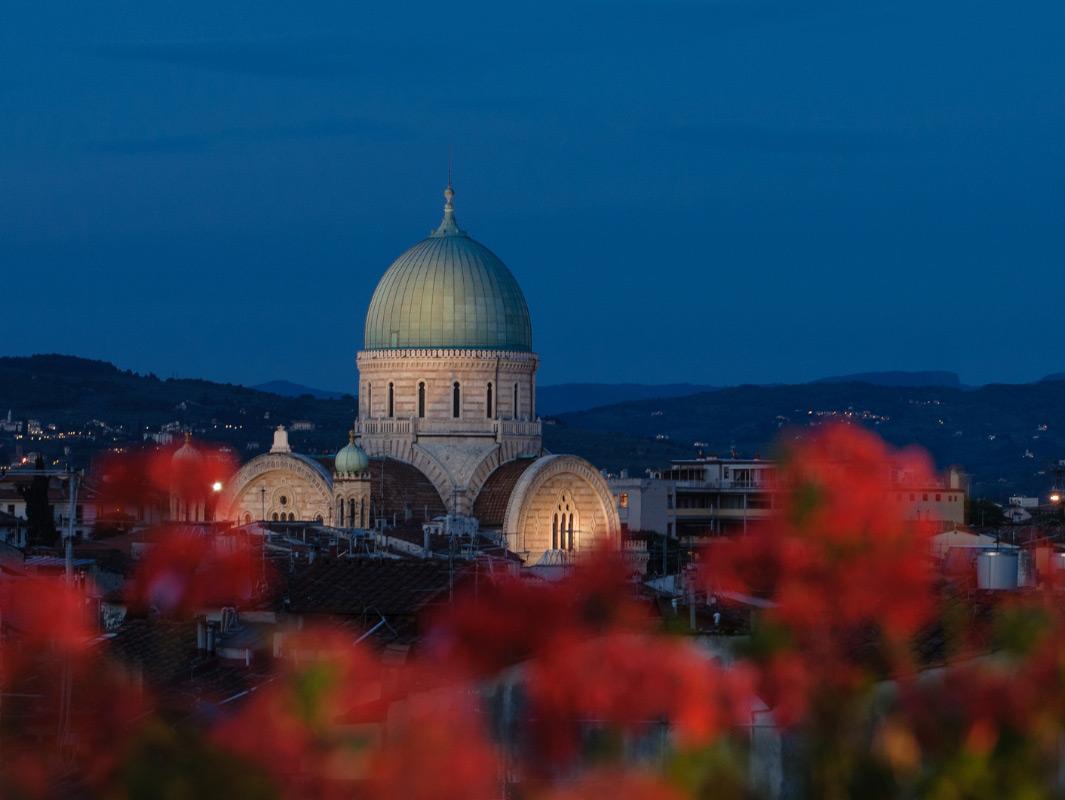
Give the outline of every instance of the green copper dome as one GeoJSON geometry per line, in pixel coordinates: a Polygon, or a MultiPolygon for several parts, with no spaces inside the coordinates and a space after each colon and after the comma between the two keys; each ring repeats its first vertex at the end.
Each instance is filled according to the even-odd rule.
{"type": "Polygon", "coordinates": [[[471,238],[456,225],[452,204],[453,192],[450,186],[445,190],[446,202],[443,221],[431,236],[415,245],[396,259],[380,280],[370,304],[365,326],[364,349],[451,348],[532,351],[532,338],[530,316],[524,296],[514,276],[495,254],[471,238]]]}
{"type": "Polygon", "coordinates": [[[342,448],[336,455],[334,461],[334,472],[338,475],[346,476],[353,475],[366,471],[369,466],[369,458],[363,448],[356,443],[354,431],[349,431],[349,443],[342,448]]]}

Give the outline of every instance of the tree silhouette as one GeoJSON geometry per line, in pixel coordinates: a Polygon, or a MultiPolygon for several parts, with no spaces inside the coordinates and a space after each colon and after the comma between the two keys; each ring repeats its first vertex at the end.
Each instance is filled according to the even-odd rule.
{"type": "MultiPolygon", "coordinates": [[[[55,524],[53,509],[49,502],[48,492],[50,478],[43,475],[36,475],[29,484],[18,488],[26,504],[28,546],[53,546],[59,537],[55,524]]],[[[34,466],[38,470],[44,470],[43,460],[39,455],[34,466]]]]}

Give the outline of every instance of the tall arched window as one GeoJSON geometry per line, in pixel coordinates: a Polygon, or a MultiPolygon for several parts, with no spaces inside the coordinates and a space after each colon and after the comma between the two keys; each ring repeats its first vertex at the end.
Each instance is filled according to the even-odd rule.
{"type": "Polygon", "coordinates": [[[494,418],[493,399],[493,386],[491,382],[488,382],[486,390],[486,417],[490,419],[494,418]]]}
{"type": "Polygon", "coordinates": [[[519,396],[519,388],[517,382],[513,386],[513,419],[520,419],[519,396]]]}
{"type": "Polygon", "coordinates": [[[390,419],[394,417],[394,384],[391,382],[388,383],[387,398],[387,415],[390,419]]]}
{"type": "Polygon", "coordinates": [[[354,527],[355,523],[356,516],[355,511],[355,501],[352,497],[348,502],[348,506],[349,514],[348,512],[349,527],[354,527]]]}
{"type": "Polygon", "coordinates": [[[553,518],[552,533],[552,549],[559,549],[559,515],[556,513],[553,518]]]}
{"type": "Polygon", "coordinates": [[[367,386],[367,416],[371,418],[373,417],[372,388],[372,384],[368,383],[367,386]]]}
{"type": "Polygon", "coordinates": [[[461,396],[460,385],[457,381],[453,383],[453,405],[452,414],[453,418],[460,418],[461,414],[461,396]]]}
{"type": "Polygon", "coordinates": [[[337,498],[336,521],[337,527],[344,527],[344,502],[342,498],[337,498]]]}
{"type": "Polygon", "coordinates": [[[555,517],[558,532],[557,545],[559,549],[571,551],[575,549],[575,510],[572,500],[567,497],[566,493],[562,493],[559,499],[556,510],[555,517]]]}
{"type": "Polygon", "coordinates": [[[366,502],[365,498],[361,498],[359,505],[359,528],[366,528],[366,502]]]}
{"type": "Polygon", "coordinates": [[[424,382],[419,382],[417,390],[417,400],[418,418],[425,418],[425,403],[426,387],[424,382]]]}

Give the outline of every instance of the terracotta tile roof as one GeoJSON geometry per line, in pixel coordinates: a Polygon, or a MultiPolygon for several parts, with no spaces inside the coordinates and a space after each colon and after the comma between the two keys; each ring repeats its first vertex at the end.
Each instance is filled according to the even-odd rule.
{"type": "Polygon", "coordinates": [[[202,698],[216,701],[230,697],[264,680],[267,676],[255,669],[221,659],[212,654],[196,649],[196,622],[173,622],[155,619],[134,618],[125,620],[115,634],[106,641],[105,646],[117,659],[140,672],[147,683],[170,700],[183,699],[187,701],[202,698]]]}
{"type": "Polygon", "coordinates": [[[423,522],[446,513],[444,503],[430,480],[414,466],[389,458],[372,458],[370,464],[371,492],[371,514],[387,519],[391,523],[394,518],[398,524],[406,521],[409,515],[410,521],[423,522]]]}
{"type": "Polygon", "coordinates": [[[498,467],[488,478],[477,497],[474,504],[473,515],[479,520],[481,528],[497,528],[502,527],[508,502],[518,480],[535,460],[531,458],[523,458],[507,462],[498,467]]]}
{"type": "Polygon", "coordinates": [[[349,615],[379,614],[389,617],[410,617],[432,604],[447,600],[450,581],[460,582],[466,569],[465,565],[454,565],[453,572],[448,562],[439,560],[389,559],[351,559],[331,560],[321,559],[294,577],[288,587],[289,611],[295,613],[349,615]]]}

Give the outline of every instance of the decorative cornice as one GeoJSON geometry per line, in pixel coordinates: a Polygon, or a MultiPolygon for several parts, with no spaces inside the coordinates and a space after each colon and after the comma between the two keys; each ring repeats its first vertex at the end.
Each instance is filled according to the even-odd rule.
{"type": "Polygon", "coordinates": [[[475,349],[455,348],[397,348],[393,349],[377,349],[358,351],[357,362],[370,361],[408,361],[420,359],[441,360],[467,359],[481,361],[510,361],[520,363],[538,363],[539,359],[538,355],[532,352],[508,350],[475,349]]]}

